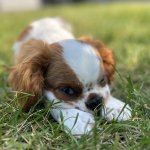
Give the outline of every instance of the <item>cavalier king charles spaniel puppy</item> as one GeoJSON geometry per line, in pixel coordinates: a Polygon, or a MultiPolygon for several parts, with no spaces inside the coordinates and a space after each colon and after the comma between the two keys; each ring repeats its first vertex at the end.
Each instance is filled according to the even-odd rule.
{"type": "Polygon", "coordinates": [[[113,97],[110,92],[109,86],[113,78],[115,62],[112,51],[99,41],[89,37],[85,37],[75,38],[72,32],[71,26],[61,18],[57,17],[52,18],[44,18],[31,23],[20,35],[13,47],[16,62],[9,75],[9,80],[13,90],[17,91],[18,98],[19,103],[23,109],[27,112],[37,103],[42,95],[47,96],[46,104],[53,101],[55,104],[51,110],[51,114],[56,121],[64,125],[64,131],[69,132],[74,135],[80,136],[91,131],[95,124],[94,113],[95,112],[101,117],[105,118],[109,121],[114,120],[127,120],[131,118],[131,109],[129,105],[113,97]]]}

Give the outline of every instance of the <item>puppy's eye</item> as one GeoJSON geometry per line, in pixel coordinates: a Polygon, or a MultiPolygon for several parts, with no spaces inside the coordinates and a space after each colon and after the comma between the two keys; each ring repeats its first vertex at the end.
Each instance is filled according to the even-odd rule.
{"type": "Polygon", "coordinates": [[[60,90],[58,91],[60,91],[65,94],[71,96],[72,96],[76,95],[76,91],[74,90],[70,87],[62,87],[58,89],[60,90]]]}
{"type": "Polygon", "coordinates": [[[106,85],[107,83],[107,77],[105,76],[103,76],[101,80],[99,82],[100,86],[102,86],[102,87],[106,85]]]}

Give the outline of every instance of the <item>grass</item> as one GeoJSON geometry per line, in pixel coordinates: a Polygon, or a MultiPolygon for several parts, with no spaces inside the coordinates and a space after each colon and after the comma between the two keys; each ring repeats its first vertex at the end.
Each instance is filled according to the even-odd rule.
{"type": "Polygon", "coordinates": [[[60,149],[69,150],[97,150],[101,149],[124,150],[150,150],[150,90],[149,92],[150,84],[150,41],[150,4],[135,4],[125,5],[121,4],[107,5],[97,5],[85,5],[63,6],[48,7],[38,11],[13,13],[1,13],[0,16],[1,20],[0,27],[0,149],[15,150],[62,150],[60,149]],[[92,136],[85,135],[80,138],[82,139],[77,139],[70,135],[68,135],[61,130],[61,125],[57,124],[49,114],[51,107],[27,113],[22,112],[16,105],[14,101],[17,98],[13,98],[7,80],[8,72],[7,67],[13,64],[13,55],[11,49],[12,45],[19,33],[27,24],[33,20],[40,18],[45,16],[62,16],[71,22],[74,27],[74,32],[77,37],[81,35],[92,35],[92,36],[102,40],[109,47],[113,49],[117,60],[117,70],[114,82],[112,86],[112,93],[118,98],[122,99],[130,104],[133,109],[131,120],[123,122],[108,122],[104,120],[98,119],[92,136]]]}

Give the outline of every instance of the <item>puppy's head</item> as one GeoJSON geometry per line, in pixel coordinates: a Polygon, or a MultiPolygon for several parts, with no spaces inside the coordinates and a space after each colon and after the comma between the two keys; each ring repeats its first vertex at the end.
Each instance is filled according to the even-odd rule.
{"type": "Polygon", "coordinates": [[[45,92],[45,93],[49,101],[60,102],[61,107],[68,108],[76,108],[85,111],[93,110],[100,107],[98,106],[109,97],[109,89],[108,85],[110,84],[114,72],[114,68],[115,62],[111,51],[106,48],[103,44],[90,38],[83,37],[78,40],[66,40],[55,43],[49,45],[41,41],[37,40],[32,40],[27,42],[22,46],[18,59],[16,66],[12,70],[9,77],[12,86],[15,90],[31,94],[26,99],[21,96],[20,103],[26,112],[35,104],[42,93],[45,92]]]}

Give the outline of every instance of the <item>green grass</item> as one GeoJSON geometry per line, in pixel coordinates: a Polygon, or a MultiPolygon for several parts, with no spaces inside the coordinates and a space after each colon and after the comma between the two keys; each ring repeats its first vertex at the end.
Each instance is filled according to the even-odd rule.
{"type": "Polygon", "coordinates": [[[0,149],[16,150],[20,150],[24,149],[29,150],[58,150],[62,149],[67,150],[97,150],[101,149],[116,150],[150,150],[150,69],[150,4],[123,5],[119,4],[111,5],[97,5],[85,5],[63,6],[48,7],[38,11],[17,13],[1,13],[0,16],[1,20],[0,27],[0,149]],[[55,122],[49,114],[50,108],[43,109],[33,112],[27,113],[21,112],[14,102],[16,98],[12,99],[12,94],[8,85],[7,79],[8,73],[7,67],[13,64],[13,55],[11,49],[12,44],[16,39],[20,31],[31,21],[46,16],[62,16],[71,22],[74,27],[74,32],[77,37],[81,35],[91,35],[96,38],[101,39],[109,47],[113,49],[117,60],[117,71],[114,82],[112,85],[112,93],[118,98],[122,99],[130,104],[133,109],[133,116],[131,120],[123,122],[108,122],[104,120],[98,119],[92,136],[84,135],[81,139],[77,139],[61,131],[61,126],[55,122]]]}

